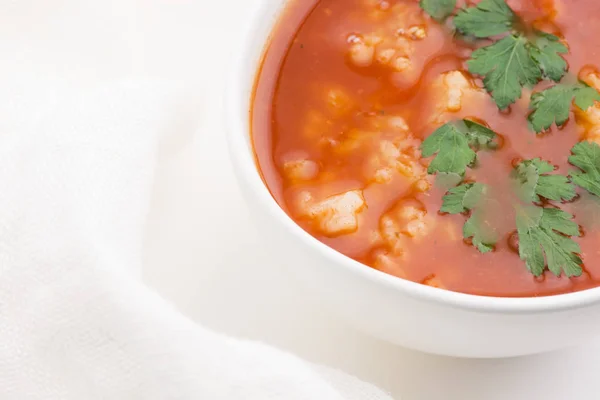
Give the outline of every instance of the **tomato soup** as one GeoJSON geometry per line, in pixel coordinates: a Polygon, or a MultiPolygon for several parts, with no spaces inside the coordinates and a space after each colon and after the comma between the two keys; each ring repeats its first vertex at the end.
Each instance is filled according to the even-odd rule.
{"type": "Polygon", "coordinates": [[[478,15],[487,15],[477,1],[459,1],[442,16],[414,0],[292,0],[273,34],[257,79],[252,111],[252,137],[259,169],[274,198],[295,222],[321,242],[365,265],[400,278],[453,291],[487,296],[518,297],[544,296],[583,290],[600,285],[600,199],[588,185],[595,176],[572,159],[576,143],[600,144],[600,102],[595,102],[596,89],[600,89],[600,41],[591,38],[600,37],[600,2],[593,0],[507,0],[506,4],[507,32],[484,31],[492,25],[476,26],[478,15]],[[548,218],[520,220],[515,181],[533,193],[527,206],[536,216],[546,212],[548,218]],[[487,197],[470,206],[463,194],[475,184],[489,188],[487,197]],[[482,139],[473,140],[472,123],[491,131],[493,144],[482,150],[482,139]],[[459,209],[452,211],[451,196],[462,196],[459,209]],[[508,46],[512,57],[502,58],[501,46],[508,46]],[[513,64],[512,54],[527,58],[513,64]],[[449,127],[452,136],[443,136],[442,127],[449,127]],[[444,140],[464,137],[464,144],[444,140]],[[436,131],[441,139],[429,139],[436,131]],[[560,221],[571,224],[565,230],[560,221]]]}

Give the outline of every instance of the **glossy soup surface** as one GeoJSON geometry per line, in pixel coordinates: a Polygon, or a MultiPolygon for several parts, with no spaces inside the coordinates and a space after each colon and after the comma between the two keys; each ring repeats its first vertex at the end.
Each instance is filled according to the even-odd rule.
{"type": "MultiPolygon", "coordinates": [[[[540,296],[576,291],[600,285],[600,207],[593,197],[578,189],[579,199],[563,206],[582,228],[583,236],[576,239],[582,250],[584,273],[578,278],[557,277],[548,272],[537,278],[527,271],[514,246],[514,211],[508,204],[490,217],[501,237],[493,253],[481,254],[462,238],[463,215],[442,215],[439,211],[445,191],[427,171],[427,160],[421,158],[419,145],[431,132],[444,123],[459,118],[471,117],[484,122],[500,135],[501,147],[492,154],[480,153],[478,167],[469,170],[466,177],[494,186],[497,193],[509,192],[507,178],[516,160],[541,157],[557,166],[559,172],[567,172],[569,149],[580,140],[600,140],[600,120],[584,113],[573,115],[565,127],[537,136],[528,129],[526,121],[530,91],[525,90],[521,99],[506,112],[501,112],[483,89],[481,80],[467,74],[465,62],[473,49],[469,44],[455,40],[444,27],[425,16],[415,0],[292,0],[274,33],[258,79],[252,114],[253,138],[257,159],[265,182],[280,205],[303,228],[322,242],[369,267],[406,279],[459,292],[496,296],[540,296]]],[[[598,89],[600,81],[594,71],[600,59],[600,29],[600,0],[509,0],[509,5],[523,20],[564,38],[569,43],[568,70],[598,89]]]]}

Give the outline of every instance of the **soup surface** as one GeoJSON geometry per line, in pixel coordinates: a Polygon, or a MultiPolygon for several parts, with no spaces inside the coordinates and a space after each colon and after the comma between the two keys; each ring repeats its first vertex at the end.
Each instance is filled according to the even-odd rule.
{"type": "MultiPolygon", "coordinates": [[[[273,35],[258,78],[252,112],[252,132],[256,155],[263,178],[277,202],[301,227],[322,242],[365,265],[405,279],[458,292],[503,297],[541,296],[577,291],[600,285],[600,197],[589,187],[600,174],[585,174],[589,186],[572,176],[584,173],[570,157],[578,141],[595,151],[595,141],[600,142],[600,103],[595,103],[600,77],[596,70],[600,58],[600,26],[600,3],[596,0],[507,0],[506,5],[514,14],[514,24],[504,32],[481,33],[466,27],[464,7],[476,13],[479,1],[458,1],[451,15],[433,17],[416,0],[297,0],[290,3],[273,35]],[[528,57],[514,65],[510,76],[488,77],[496,72],[477,70],[476,57],[494,63],[481,49],[515,38],[507,63],[521,56],[519,44],[523,43],[528,57]],[[507,81],[514,83],[516,77],[518,94],[506,103],[502,96],[507,81]],[[538,55],[551,48],[543,46],[564,46],[544,59],[538,55]],[[526,217],[539,213],[549,216],[547,220],[526,217]],[[452,206],[452,194],[461,201],[452,206]],[[545,91],[561,84],[556,91],[545,91]]],[[[502,6],[502,0],[485,0],[502,6]]]]}

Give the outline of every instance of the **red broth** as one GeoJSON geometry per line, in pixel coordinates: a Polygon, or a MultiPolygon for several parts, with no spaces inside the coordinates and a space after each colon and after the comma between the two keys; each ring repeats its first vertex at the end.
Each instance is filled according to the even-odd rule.
{"type": "MultiPolygon", "coordinates": [[[[468,74],[465,63],[474,47],[454,39],[446,28],[426,17],[415,0],[292,0],[273,35],[257,81],[252,113],[252,135],[257,159],[264,181],[278,203],[301,227],[322,242],[365,265],[405,279],[460,292],[489,296],[518,297],[543,296],[582,290],[600,285],[600,203],[578,189],[579,199],[561,207],[574,215],[585,235],[575,239],[581,246],[585,272],[577,278],[557,277],[549,272],[536,278],[526,268],[514,247],[514,213],[506,200],[499,196],[499,212],[491,216],[501,237],[492,253],[482,254],[462,238],[463,215],[442,215],[439,211],[445,191],[426,172],[426,164],[418,150],[421,141],[444,122],[468,116],[483,121],[501,136],[501,146],[495,153],[480,153],[478,166],[467,172],[467,178],[490,184],[501,194],[509,192],[507,179],[516,160],[540,157],[556,165],[559,173],[567,173],[569,149],[581,139],[600,140],[593,135],[595,125],[583,116],[573,116],[565,126],[537,136],[527,127],[529,91],[507,112],[499,112],[491,97],[481,89],[482,81],[468,74]]],[[[570,72],[590,81],[594,87],[594,70],[600,59],[600,32],[600,3],[596,0],[512,0],[508,2],[524,21],[565,38],[571,49],[566,57],[570,72]]]]}

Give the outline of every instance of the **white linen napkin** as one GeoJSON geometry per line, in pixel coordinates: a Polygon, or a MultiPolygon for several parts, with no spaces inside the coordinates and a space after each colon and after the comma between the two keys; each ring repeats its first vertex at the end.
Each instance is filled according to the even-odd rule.
{"type": "Polygon", "coordinates": [[[172,133],[180,104],[177,91],[164,84],[128,81],[101,88],[69,89],[59,85],[45,92],[29,81],[29,91],[17,84],[0,88],[0,288],[0,400],[136,399],[311,400],[381,400],[390,398],[376,389],[344,374],[314,366],[266,345],[226,337],[209,331],[186,318],[138,280],[141,265],[142,235],[149,207],[158,150],[165,137],[172,133]]]}

